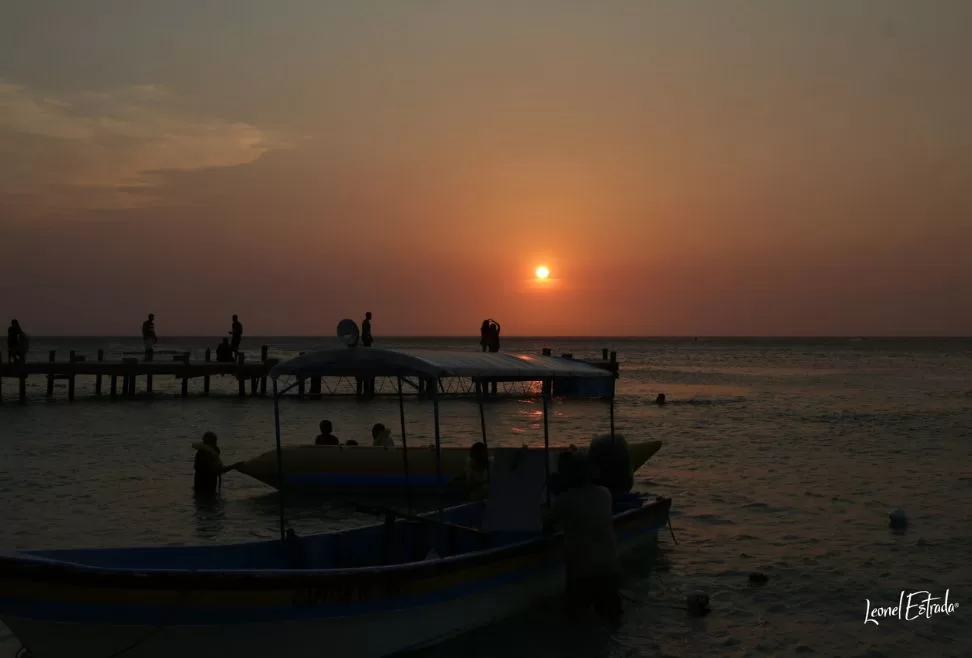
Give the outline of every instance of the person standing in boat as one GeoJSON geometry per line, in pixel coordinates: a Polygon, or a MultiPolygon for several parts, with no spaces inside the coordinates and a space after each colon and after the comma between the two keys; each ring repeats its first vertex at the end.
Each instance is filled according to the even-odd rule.
{"type": "Polygon", "coordinates": [[[331,421],[327,420],[322,420],[319,425],[320,433],[315,440],[315,445],[340,445],[340,441],[333,434],[333,425],[331,421]]]}
{"type": "Polygon", "coordinates": [[[142,334],[144,349],[147,352],[153,350],[155,345],[158,341],[155,330],[154,319],[155,318],[154,314],[150,313],[142,325],[142,334]]]}
{"type": "Polygon", "coordinates": [[[17,319],[12,319],[8,329],[7,340],[8,353],[10,363],[21,363],[24,361],[27,348],[27,338],[17,319]]]}
{"type": "Polygon", "coordinates": [[[572,617],[583,615],[591,608],[603,619],[611,623],[618,623],[621,617],[620,580],[620,567],[617,557],[617,543],[613,526],[613,510],[612,495],[608,489],[595,483],[594,468],[586,458],[574,454],[560,462],[567,471],[564,483],[566,489],[557,496],[549,521],[563,528],[568,614],[572,617]]]}
{"type": "Polygon", "coordinates": [[[243,332],[243,326],[239,320],[237,315],[232,315],[232,324],[230,334],[232,339],[231,344],[232,353],[235,359],[237,358],[239,353],[239,348],[241,343],[243,332]]]}
{"type": "Polygon", "coordinates": [[[378,447],[392,448],[395,446],[394,441],[391,436],[391,431],[385,427],[382,423],[376,423],[372,429],[373,446],[378,447]]]}
{"type": "Polygon", "coordinates": [[[221,486],[221,475],[236,468],[243,462],[238,462],[228,467],[224,467],[221,460],[221,452],[218,446],[218,440],[215,433],[209,431],[204,434],[202,441],[192,444],[196,451],[194,463],[194,490],[197,494],[210,495],[215,494],[221,486]]]}
{"type": "Polygon", "coordinates": [[[485,443],[478,441],[471,445],[464,473],[465,482],[470,488],[469,496],[471,500],[484,500],[488,494],[489,470],[489,453],[485,443]]]}

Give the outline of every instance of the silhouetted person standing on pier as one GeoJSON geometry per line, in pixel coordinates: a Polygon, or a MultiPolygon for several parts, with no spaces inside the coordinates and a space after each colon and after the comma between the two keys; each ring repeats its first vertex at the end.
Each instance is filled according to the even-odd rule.
{"type": "Polygon", "coordinates": [[[216,358],[217,362],[234,362],[234,356],[232,348],[227,338],[223,338],[221,343],[216,350],[216,358]]]}
{"type": "Polygon", "coordinates": [[[234,356],[238,355],[240,345],[243,333],[243,326],[239,321],[238,316],[234,314],[232,317],[232,330],[229,332],[232,338],[231,349],[234,356]]]}
{"type": "Polygon", "coordinates": [[[500,341],[499,337],[501,328],[498,322],[494,320],[489,320],[490,325],[489,338],[487,346],[489,352],[498,352],[500,348],[500,341]]]}
{"type": "Polygon", "coordinates": [[[361,342],[364,347],[370,347],[373,342],[372,330],[371,326],[372,314],[371,312],[366,312],[365,318],[362,324],[361,337],[361,342]]]}
{"type": "Polygon", "coordinates": [[[487,319],[483,321],[480,329],[481,337],[480,343],[483,352],[487,352],[491,339],[491,327],[490,320],[487,319]]]}
{"type": "Polygon", "coordinates": [[[7,343],[9,359],[10,363],[23,363],[27,346],[27,340],[26,335],[21,328],[17,319],[12,319],[7,336],[7,343]]]}
{"type": "MultiPolygon", "coordinates": [[[[367,311],[365,317],[362,323],[361,338],[362,347],[370,347],[373,343],[373,338],[371,325],[372,313],[367,311]]],[[[366,377],[362,379],[364,397],[370,397],[374,395],[375,389],[375,379],[372,377],[366,377]]]]}
{"type": "Polygon", "coordinates": [[[155,345],[158,341],[155,330],[154,319],[154,314],[150,313],[146,321],[143,322],[142,327],[142,333],[144,348],[146,352],[153,350],[155,345]]]}

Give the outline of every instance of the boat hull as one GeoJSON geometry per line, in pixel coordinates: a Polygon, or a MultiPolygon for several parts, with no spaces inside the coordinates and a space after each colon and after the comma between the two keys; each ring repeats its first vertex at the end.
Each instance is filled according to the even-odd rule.
{"type": "MultiPolygon", "coordinates": [[[[345,491],[439,491],[434,449],[408,449],[408,479],[404,474],[403,450],[396,448],[388,448],[365,446],[315,446],[290,446],[282,449],[284,480],[287,488],[318,492],[345,491]]],[[[236,470],[278,489],[277,451],[270,451],[243,463],[236,470]]],[[[466,447],[441,447],[442,481],[449,483],[464,474],[469,453],[466,447]]],[[[632,471],[636,471],[662,447],[662,441],[646,441],[628,444],[632,471]]],[[[558,456],[568,449],[551,449],[551,470],[556,472],[558,456]]]]}
{"type": "MultiPolygon", "coordinates": [[[[560,535],[551,535],[501,548],[385,570],[379,589],[345,590],[339,595],[321,585],[333,580],[323,572],[291,570],[260,575],[200,571],[167,575],[97,570],[40,564],[14,565],[9,557],[0,562],[0,617],[35,658],[102,658],[119,654],[129,658],[209,658],[213,655],[264,658],[269,655],[297,658],[379,657],[430,646],[512,615],[538,601],[561,592],[564,588],[560,535]],[[393,594],[387,576],[401,573],[393,594]]],[[[670,499],[661,499],[614,517],[620,553],[624,560],[655,544],[657,532],[667,522],[670,499]]],[[[378,576],[374,570],[350,575],[364,588],[378,576]]]]}

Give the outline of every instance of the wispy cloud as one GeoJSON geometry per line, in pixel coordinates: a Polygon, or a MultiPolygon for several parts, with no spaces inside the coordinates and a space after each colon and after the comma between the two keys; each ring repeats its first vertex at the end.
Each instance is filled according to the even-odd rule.
{"type": "Polygon", "coordinates": [[[163,200],[150,190],[157,182],[158,171],[189,171],[251,163],[270,149],[287,147],[283,138],[253,125],[237,123],[193,112],[184,101],[160,85],[139,85],[104,91],[88,91],[59,96],[45,95],[18,84],[0,83],[0,202],[26,216],[62,211],[134,207],[163,200]]]}

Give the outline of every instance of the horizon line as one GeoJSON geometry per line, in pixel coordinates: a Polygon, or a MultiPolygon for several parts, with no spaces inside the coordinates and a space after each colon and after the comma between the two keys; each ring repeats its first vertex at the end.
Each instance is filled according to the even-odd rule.
{"type": "MultiPolygon", "coordinates": [[[[758,339],[792,340],[802,339],[972,339],[972,335],[946,334],[828,334],[788,335],[730,334],[718,335],[692,334],[604,335],[523,335],[511,334],[503,337],[508,339],[527,340],[646,340],[668,339],[691,340],[758,339]]],[[[129,340],[142,340],[141,336],[132,334],[122,335],[100,334],[33,334],[30,338],[37,339],[64,338],[95,338],[129,340]]],[[[446,339],[450,340],[463,339],[476,339],[480,337],[469,334],[445,335],[402,334],[381,336],[380,340],[415,339],[446,339]]],[[[257,334],[243,337],[245,341],[263,338],[332,339],[337,340],[337,336],[327,336],[320,334],[257,334]]],[[[201,338],[221,338],[224,334],[172,334],[166,339],[201,338]]]]}

